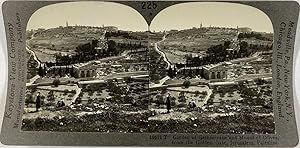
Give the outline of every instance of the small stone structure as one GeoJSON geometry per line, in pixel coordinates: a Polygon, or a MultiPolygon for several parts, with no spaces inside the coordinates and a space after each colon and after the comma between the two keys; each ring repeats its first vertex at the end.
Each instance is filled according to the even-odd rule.
{"type": "Polygon", "coordinates": [[[212,79],[226,79],[227,77],[227,71],[226,64],[224,63],[219,63],[221,64],[211,65],[207,65],[203,67],[203,74],[204,78],[209,80],[212,79]]]}
{"type": "Polygon", "coordinates": [[[79,78],[83,78],[96,77],[97,75],[96,71],[98,66],[97,67],[96,63],[92,62],[87,62],[89,63],[82,63],[73,65],[73,69],[75,74],[75,77],[79,78]]]}

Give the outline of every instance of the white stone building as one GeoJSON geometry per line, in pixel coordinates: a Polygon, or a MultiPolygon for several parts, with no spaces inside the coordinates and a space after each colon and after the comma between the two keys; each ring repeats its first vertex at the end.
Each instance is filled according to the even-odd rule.
{"type": "Polygon", "coordinates": [[[225,63],[221,63],[219,64],[215,64],[207,65],[203,67],[203,74],[204,78],[209,80],[214,79],[226,79],[227,77],[227,70],[226,65],[225,63]]]}
{"type": "Polygon", "coordinates": [[[89,62],[87,63],[82,63],[73,65],[73,69],[75,74],[75,77],[80,78],[88,78],[95,77],[97,76],[97,72],[96,71],[98,66],[97,65],[95,62],[89,62]]]}

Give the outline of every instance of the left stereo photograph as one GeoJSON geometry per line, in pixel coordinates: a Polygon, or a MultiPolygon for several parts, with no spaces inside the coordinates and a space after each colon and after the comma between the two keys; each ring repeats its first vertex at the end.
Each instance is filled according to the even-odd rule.
{"type": "Polygon", "coordinates": [[[142,16],[134,9],[121,4],[106,2],[71,2],[50,5],[39,9],[32,15],[27,25],[26,33],[27,67],[28,67],[24,111],[22,122],[22,130],[27,131],[56,131],[79,132],[103,132],[107,133],[111,132],[124,133],[143,132],[147,130],[147,122],[149,113],[148,108],[148,71],[149,67],[148,62],[148,25],[142,16]]]}

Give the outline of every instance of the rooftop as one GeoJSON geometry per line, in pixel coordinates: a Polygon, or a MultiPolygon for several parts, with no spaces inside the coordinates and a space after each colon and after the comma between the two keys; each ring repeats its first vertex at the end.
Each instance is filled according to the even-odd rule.
{"type": "Polygon", "coordinates": [[[78,69],[79,68],[86,66],[90,64],[96,63],[93,61],[89,61],[91,62],[82,63],[74,64],[73,67],[78,69]]]}
{"type": "Polygon", "coordinates": [[[205,65],[203,68],[207,70],[208,70],[221,66],[225,67],[224,66],[227,64],[224,62],[222,62],[217,64],[213,64],[205,65]]]}

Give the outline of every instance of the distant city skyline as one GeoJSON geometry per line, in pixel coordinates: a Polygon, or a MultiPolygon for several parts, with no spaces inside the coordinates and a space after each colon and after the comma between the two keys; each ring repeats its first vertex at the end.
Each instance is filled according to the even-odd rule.
{"type": "MultiPolygon", "coordinates": [[[[27,29],[28,31],[32,30],[45,29],[50,29],[62,27],[98,27],[96,28],[100,27],[98,28],[107,27],[117,27],[119,30],[118,26],[112,25],[104,25],[106,24],[100,25],[89,25],[73,24],[69,24],[67,20],[65,23],[66,24],[58,25],[60,26],[55,26],[47,28],[41,27],[28,29],[28,26],[27,29]]],[[[123,30],[126,31],[131,31],[129,30],[123,30]]],[[[140,30],[143,31],[145,30],[140,30]]],[[[147,31],[146,29],[145,31],[147,31]]]]}
{"type": "Polygon", "coordinates": [[[152,20],[150,28],[151,31],[159,31],[170,30],[174,29],[177,30],[181,30],[196,27],[200,27],[201,23],[203,27],[207,27],[211,26],[231,28],[244,27],[250,27],[253,31],[264,32],[269,32],[273,33],[273,29],[272,24],[270,20],[266,14],[258,9],[253,7],[241,4],[221,2],[193,2],[189,3],[186,3],[174,5],[167,8],[163,10],[152,20]]]}
{"type": "Polygon", "coordinates": [[[122,30],[135,31],[148,31],[148,26],[146,22],[142,16],[137,11],[130,7],[125,5],[111,2],[92,2],[89,1],[85,2],[67,2],[55,4],[47,6],[41,8],[32,15],[29,21],[27,26],[27,30],[42,28],[48,29],[51,28],[55,28],[59,26],[66,26],[67,21],[69,26],[81,25],[82,26],[96,26],[101,27],[102,25],[109,26],[113,26],[117,27],[122,30]]]}
{"type": "MultiPolygon", "coordinates": [[[[191,3],[184,3],[171,6],[161,11],[152,21],[150,28],[151,31],[162,31],[190,29],[194,27],[199,28],[200,26],[207,27],[211,26],[231,28],[242,27],[250,27],[253,31],[264,32],[269,32],[273,33],[273,29],[272,24],[267,15],[253,7],[240,4],[219,2],[193,2],[191,3]]],[[[98,27],[105,26],[114,26],[121,30],[132,31],[148,31],[148,25],[142,16],[134,9],[124,5],[110,2],[66,2],[50,5],[42,8],[35,12],[30,19],[27,26],[27,30],[42,28],[48,29],[66,25],[67,21],[69,26],[94,26],[98,27]]]]}

